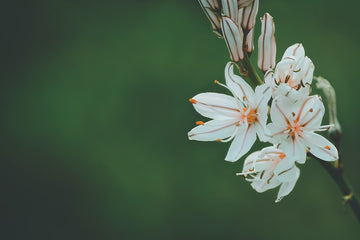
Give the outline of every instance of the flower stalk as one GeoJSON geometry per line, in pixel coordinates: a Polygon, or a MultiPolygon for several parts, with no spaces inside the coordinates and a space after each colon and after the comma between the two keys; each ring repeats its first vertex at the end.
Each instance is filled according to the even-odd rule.
{"type": "Polygon", "coordinates": [[[315,159],[320,163],[333,179],[335,181],[344,197],[343,196],[344,202],[344,204],[349,204],[349,205],[357,218],[357,219],[360,223],[360,203],[358,197],[357,197],[348,181],[345,177],[342,168],[339,168],[330,162],[326,162],[319,159],[313,156],[311,157],[315,159]]]}

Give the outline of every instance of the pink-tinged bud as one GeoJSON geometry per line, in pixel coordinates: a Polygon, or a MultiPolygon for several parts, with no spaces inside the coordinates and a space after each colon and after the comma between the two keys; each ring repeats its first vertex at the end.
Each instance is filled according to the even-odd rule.
{"type": "Polygon", "coordinates": [[[271,68],[274,68],[276,63],[276,51],[275,30],[275,26],[273,20],[273,18],[267,12],[261,20],[262,21],[262,25],[261,34],[258,41],[258,67],[264,72],[271,68]]]}
{"type": "Polygon", "coordinates": [[[238,7],[238,8],[242,8],[247,6],[251,4],[254,0],[239,0],[237,1],[238,7]]]}
{"type": "Polygon", "coordinates": [[[259,0],[254,0],[251,4],[246,7],[240,9],[238,13],[238,25],[242,27],[245,31],[249,31],[253,28],[254,28],[258,11],[259,5],[259,0]]]}
{"type": "Polygon", "coordinates": [[[253,42],[254,34],[254,29],[255,28],[251,29],[248,33],[246,37],[244,48],[245,51],[249,53],[252,53],[254,49],[254,40],[253,42]]]}
{"type": "Polygon", "coordinates": [[[237,62],[241,61],[244,57],[243,46],[243,40],[244,36],[241,28],[238,28],[235,22],[229,18],[227,17],[223,17],[221,23],[223,34],[226,44],[230,53],[230,56],[233,61],[237,62]]]}
{"type": "Polygon", "coordinates": [[[221,36],[221,28],[220,24],[221,16],[221,0],[199,0],[199,3],[210,21],[214,32],[216,35],[221,36]]]}
{"type": "Polygon", "coordinates": [[[237,0],[222,0],[222,4],[224,16],[228,17],[234,21],[235,22],[237,22],[238,11],[238,7],[237,0]]]}

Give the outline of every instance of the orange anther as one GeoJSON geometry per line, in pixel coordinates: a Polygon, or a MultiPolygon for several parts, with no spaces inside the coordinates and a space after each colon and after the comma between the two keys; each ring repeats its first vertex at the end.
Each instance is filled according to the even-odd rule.
{"type": "Polygon", "coordinates": [[[204,125],[204,122],[202,121],[198,121],[197,120],[196,125],[204,125]]]}
{"type": "Polygon", "coordinates": [[[217,84],[219,83],[218,80],[214,80],[214,83],[217,84]]]}
{"type": "Polygon", "coordinates": [[[222,141],[222,139],[218,139],[215,141],[220,142],[222,141]]]}
{"type": "Polygon", "coordinates": [[[325,149],[330,150],[330,146],[326,145],[325,148],[325,149]]]}
{"type": "Polygon", "coordinates": [[[286,154],[281,152],[279,155],[279,157],[281,160],[285,158],[286,156],[286,154]]]}
{"type": "Polygon", "coordinates": [[[196,104],[198,102],[196,100],[191,98],[191,99],[188,100],[193,104],[196,104]]]}

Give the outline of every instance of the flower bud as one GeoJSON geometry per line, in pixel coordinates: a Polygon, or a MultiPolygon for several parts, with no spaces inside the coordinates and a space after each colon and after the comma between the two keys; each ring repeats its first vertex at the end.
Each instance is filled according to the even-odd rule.
{"type": "Polygon", "coordinates": [[[330,136],[333,138],[337,138],[341,135],[342,131],[340,124],[337,118],[336,101],[336,96],[334,88],[332,86],[329,81],[322,77],[316,77],[318,78],[313,78],[317,80],[316,86],[317,88],[322,90],[326,98],[326,100],[328,104],[329,116],[329,120],[331,127],[329,130],[330,136]]]}
{"type": "Polygon", "coordinates": [[[225,17],[229,17],[231,19],[235,22],[237,22],[238,10],[238,5],[237,0],[222,0],[222,2],[223,12],[225,17]]]}
{"type": "Polygon", "coordinates": [[[246,37],[244,48],[245,51],[249,53],[252,53],[254,49],[254,43],[253,39],[254,35],[254,29],[251,29],[248,33],[246,37]]]}
{"type": "Polygon", "coordinates": [[[274,68],[276,63],[276,51],[275,30],[275,26],[273,20],[273,18],[267,12],[261,20],[262,21],[262,25],[261,34],[258,41],[258,67],[264,72],[271,68],[274,68]]]}
{"type": "Polygon", "coordinates": [[[237,1],[238,7],[238,8],[242,8],[247,6],[251,4],[254,0],[239,0],[237,1]]]}
{"type": "Polygon", "coordinates": [[[231,59],[235,62],[239,62],[240,61],[244,58],[243,45],[243,38],[244,36],[241,28],[238,28],[234,21],[227,17],[223,17],[221,21],[221,27],[223,32],[223,36],[224,38],[230,54],[231,59]]]}
{"type": "Polygon", "coordinates": [[[220,24],[221,14],[221,1],[219,0],[199,0],[199,3],[210,21],[214,32],[216,35],[221,36],[221,28],[220,24]]]}
{"type": "Polygon", "coordinates": [[[238,23],[239,27],[241,26],[244,30],[249,31],[255,26],[256,19],[259,6],[259,0],[254,0],[251,4],[246,7],[240,9],[238,15],[238,23]]]}

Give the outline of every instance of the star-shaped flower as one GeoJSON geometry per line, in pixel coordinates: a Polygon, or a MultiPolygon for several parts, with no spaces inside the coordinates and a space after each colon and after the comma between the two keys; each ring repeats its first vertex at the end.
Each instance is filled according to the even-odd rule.
{"type": "Polygon", "coordinates": [[[275,147],[268,147],[253,153],[248,156],[245,160],[242,173],[238,173],[237,175],[241,175],[245,177],[246,180],[250,182],[253,189],[260,193],[279,186],[281,184],[276,201],[279,202],[282,198],[290,193],[294,187],[300,174],[300,170],[296,167],[295,162],[287,158],[283,151],[280,150],[275,147]]]}
{"type": "Polygon", "coordinates": [[[189,140],[208,141],[215,141],[228,142],[233,140],[225,160],[235,162],[250,150],[256,139],[256,134],[263,142],[265,138],[265,130],[267,118],[268,106],[267,104],[271,96],[271,92],[270,87],[266,84],[261,85],[256,87],[255,91],[239,76],[234,74],[233,69],[233,63],[229,62],[225,68],[225,72],[226,86],[216,81],[220,85],[225,87],[231,92],[233,96],[216,93],[202,93],[197,95],[190,100],[196,110],[202,115],[213,120],[204,123],[201,121],[197,122],[198,126],[192,129],[188,134],[189,140]]]}
{"type": "Polygon", "coordinates": [[[325,110],[322,100],[318,95],[314,95],[292,104],[285,96],[280,96],[273,100],[270,113],[272,121],[268,126],[268,128],[272,136],[269,141],[278,146],[290,158],[300,163],[305,163],[306,157],[306,151],[310,152],[315,156],[326,161],[334,161],[338,159],[338,152],[335,146],[325,138],[313,132],[316,131],[324,131],[329,129],[330,125],[325,126],[321,126],[322,120],[325,110]]]}

